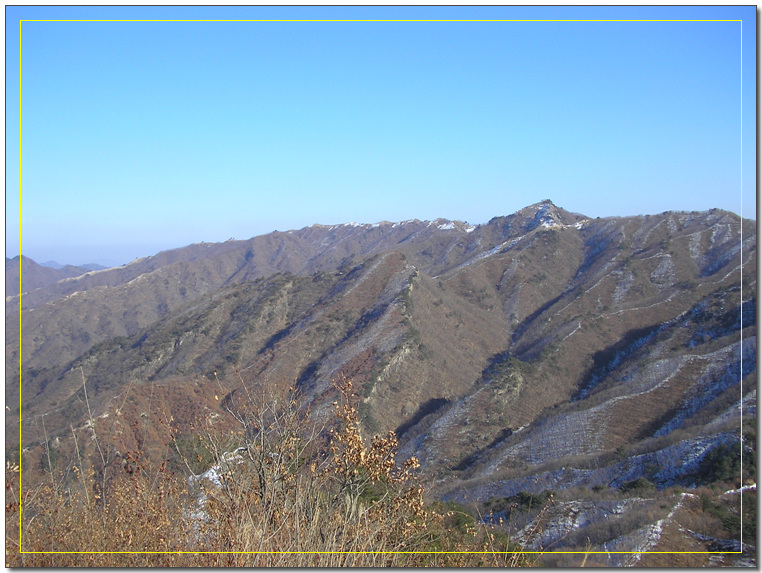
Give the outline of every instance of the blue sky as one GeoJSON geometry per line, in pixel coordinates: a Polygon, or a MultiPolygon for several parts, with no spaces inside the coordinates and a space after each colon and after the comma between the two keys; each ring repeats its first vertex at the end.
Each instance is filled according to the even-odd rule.
{"type": "Polygon", "coordinates": [[[446,218],[482,223],[547,198],[568,210],[600,217],[721,208],[756,219],[756,7],[330,7],[7,7],[7,84],[6,257],[22,253],[40,262],[117,264],[195,242],[237,239],[314,224],[446,218]],[[739,22],[23,22],[41,20],[245,19],[488,20],[496,19],[743,20],[743,55],[739,22]]]}

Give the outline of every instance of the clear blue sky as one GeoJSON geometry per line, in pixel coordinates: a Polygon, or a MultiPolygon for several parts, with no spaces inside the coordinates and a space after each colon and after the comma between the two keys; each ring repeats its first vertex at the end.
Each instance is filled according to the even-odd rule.
{"type": "Polygon", "coordinates": [[[7,7],[7,85],[6,256],[22,253],[38,261],[120,263],[195,242],[237,239],[314,224],[446,218],[482,223],[548,197],[563,208],[594,217],[722,208],[741,214],[756,219],[756,13],[751,7],[333,7],[7,7]],[[740,22],[19,22],[36,19],[699,19],[744,20],[740,22]]]}

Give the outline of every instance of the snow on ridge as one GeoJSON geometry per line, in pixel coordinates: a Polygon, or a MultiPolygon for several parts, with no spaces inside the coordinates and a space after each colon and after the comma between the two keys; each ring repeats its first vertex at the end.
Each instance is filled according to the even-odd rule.
{"type": "Polygon", "coordinates": [[[543,218],[541,222],[541,226],[545,228],[552,228],[561,226],[555,221],[556,220],[550,217],[549,217],[547,218],[543,218]]]}
{"type": "Polygon", "coordinates": [[[745,485],[738,489],[733,489],[725,491],[722,495],[724,496],[727,495],[736,494],[741,493],[745,491],[756,491],[756,483],[748,485],[745,485]]]}
{"type": "MultiPolygon", "coordinates": [[[[484,251],[478,254],[446,273],[456,272],[481,260],[501,252],[505,248],[509,248],[519,239],[515,239],[512,241],[506,241],[488,251],[484,251]]],[[[442,275],[437,275],[438,276],[433,278],[436,278],[442,275]]]]}
{"type": "Polygon", "coordinates": [[[230,464],[238,465],[244,462],[244,458],[240,455],[246,451],[246,447],[240,447],[230,452],[224,452],[218,463],[213,465],[205,471],[199,474],[188,476],[188,482],[190,483],[203,481],[205,478],[220,488],[222,484],[222,476],[226,471],[230,464]]]}
{"type": "MultiPolygon", "coordinates": [[[[428,220],[423,221],[426,225],[428,227],[435,225],[438,230],[454,230],[462,231],[466,233],[471,233],[477,229],[480,225],[471,225],[465,222],[454,220],[450,220],[442,218],[439,218],[432,221],[428,220]]],[[[412,221],[406,221],[402,223],[407,223],[412,221]]]]}
{"type": "MultiPolygon", "coordinates": [[[[428,227],[435,226],[441,230],[451,230],[455,229],[470,233],[477,229],[480,225],[473,225],[463,222],[450,220],[442,218],[439,218],[432,221],[430,220],[409,219],[395,222],[384,220],[373,223],[367,223],[349,222],[325,226],[317,224],[312,227],[320,227],[332,230],[344,227],[358,228],[359,227],[367,229],[373,228],[386,227],[394,229],[405,225],[414,224],[424,224],[428,227]]],[[[291,230],[287,233],[292,233],[295,231],[291,230]]]]}
{"type": "Polygon", "coordinates": [[[535,220],[544,228],[553,228],[562,226],[561,224],[552,212],[549,212],[549,208],[551,205],[546,203],[542,205],[535,216],[535,220]]]}

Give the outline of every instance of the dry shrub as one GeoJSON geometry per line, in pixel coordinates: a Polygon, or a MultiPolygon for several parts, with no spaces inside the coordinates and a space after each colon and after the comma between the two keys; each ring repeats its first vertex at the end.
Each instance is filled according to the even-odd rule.
{"type": "Polygon", "coordinates": [[[6,467],[6,566],[56,567],[67,566],[173,565],[177,557],[171,553],[187,549],[184,532],[188,526],[185,508],[185,497],[178,481],[161,466],[152,476],[145,472],[138,457],[134,456],[125,471],[111,482],[104,495],[92,470],[85,471],[84,475],[77,469],[77,478],[67,485],[42,484],[20,491],[18,473],[14,468],[6,467]]]}
{"type": "Polygon", "coordinates": [[[212,471],[186,480],[167,470],[166,464],[152,465],[139,454],[125,454],[123,472],[113,472],[105,490],[94,470],[77,468],[77,478],[67,483],[28,486],[20,493],[18,468],[6,467],[7,489],[6,518],[7,561],[10,566],[254,566],[505,566],[530,564],[530,560],[493,527],[475,523],[463,531],[452,528],[452,515],[431,509],[424,501],[424,489],[413,474],[419,463],[413,457],[399,466],[395,458],[397,442],[395,434],[363,438],[349,380],[340,384],[334,422],[321,424],[299,403],[293,391],[284,399],[244,386],[239,402],[225,405],[240,427],[232,435],[219,431],[211,422],[198,434],[216,461],[212,471]]]}

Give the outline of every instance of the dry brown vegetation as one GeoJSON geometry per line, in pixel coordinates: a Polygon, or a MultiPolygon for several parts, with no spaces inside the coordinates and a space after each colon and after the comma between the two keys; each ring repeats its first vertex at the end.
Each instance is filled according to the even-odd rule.
{"type": "MultiPolygon", "coordinates": [[[[472,519],[463,520],[451,510],[426,504],[423,487],[414,476],[418,463],[414,457],[399,465],[395,457],[397,441],[393,433],[366,439],[362,434],[350,382],[344,381],[329,428],[301,406],[293,392],[280,398],[245,386],[246,399],[227,408],[238,424],[235,432],[220,431],[210,419],[199,429],[198,437],[215,461],[214,472],[187,479],[169,469],[168,460],[151,461],[139,452],[120,453],[121,468],[114,463],[104,466],[100,451],[111,447],[93,426],[87,446],[78,442],[70,480],[49,472],[44,481],[20,484],[19,466],[6,464],[6,566],[505,566],[530,564],[530,560],[493,527],[480,526],[472,519]]],[[[188,476],[193,475],[189,458],[182,456],[188,476]]]]}

